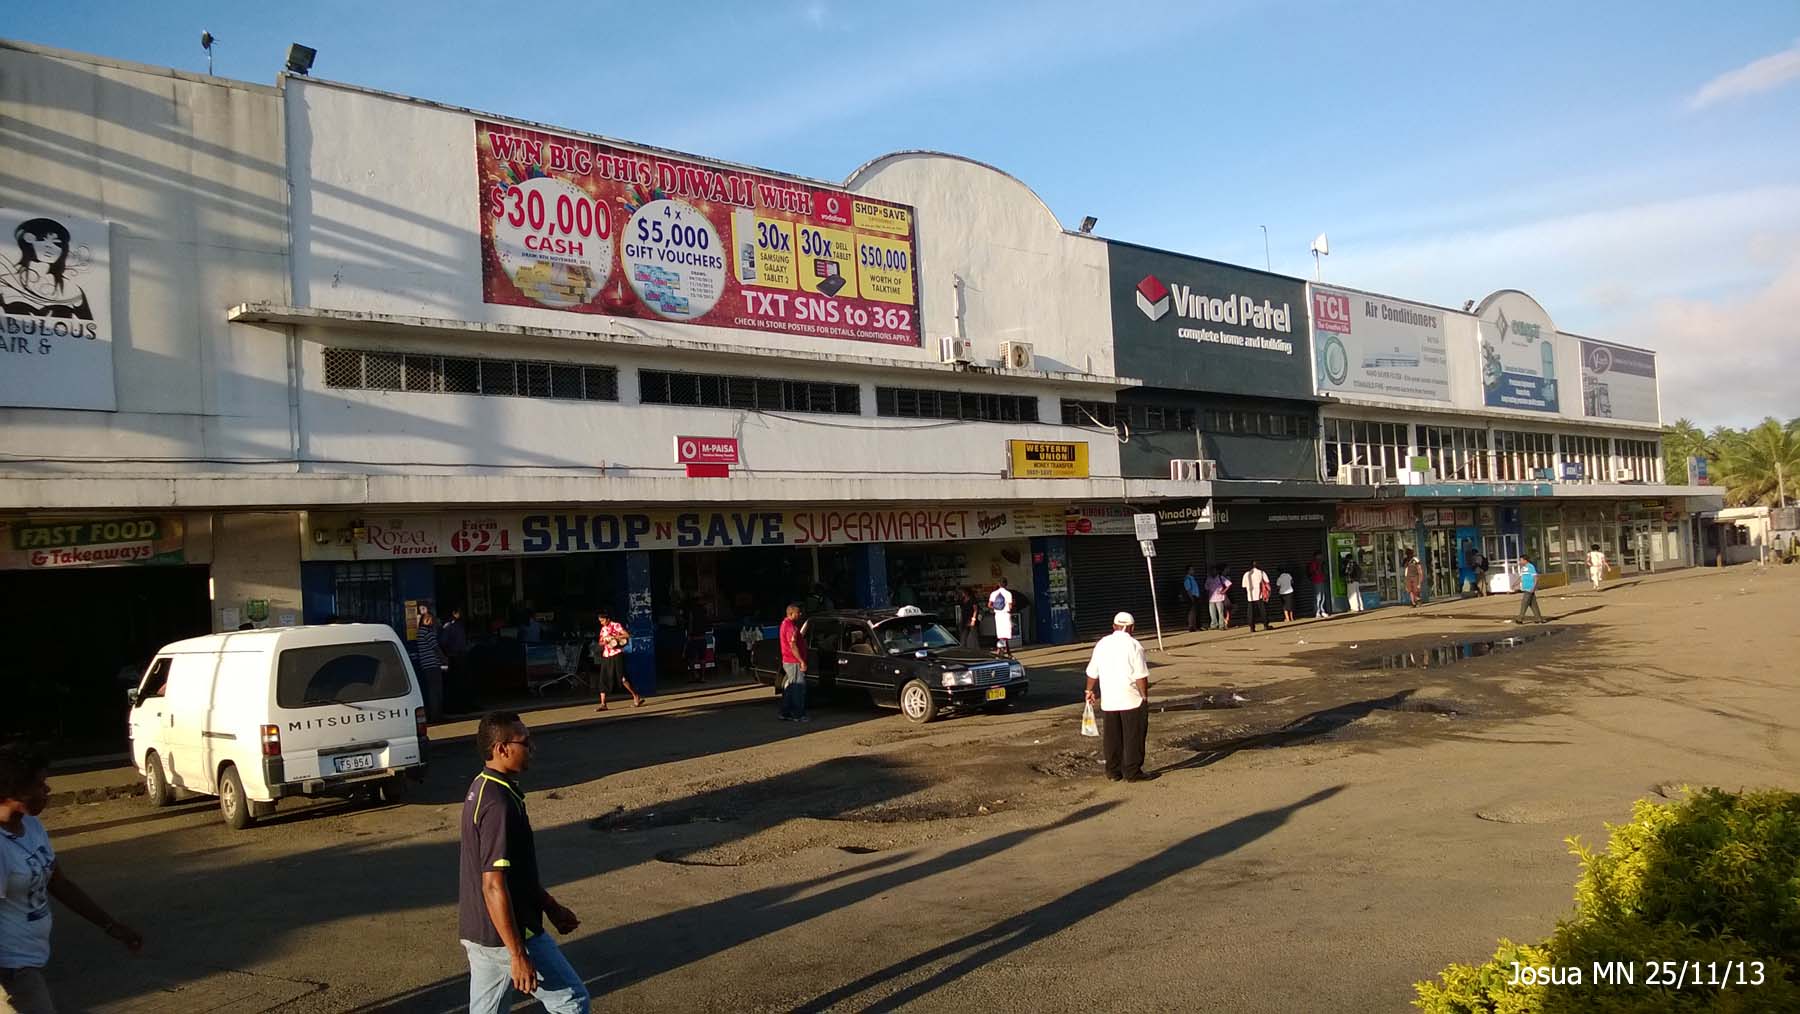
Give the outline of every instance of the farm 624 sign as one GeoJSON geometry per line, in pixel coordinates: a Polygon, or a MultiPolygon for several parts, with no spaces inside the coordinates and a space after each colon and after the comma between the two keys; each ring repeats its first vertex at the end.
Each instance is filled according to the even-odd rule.
{"type": "Polygon", "coordinates": [[[506,125],[476,121],[475,136],[481,204],[484,301],[491,303],[913,346],[920,345],[913,208],[720,165],[709,165],[506,125]]]}

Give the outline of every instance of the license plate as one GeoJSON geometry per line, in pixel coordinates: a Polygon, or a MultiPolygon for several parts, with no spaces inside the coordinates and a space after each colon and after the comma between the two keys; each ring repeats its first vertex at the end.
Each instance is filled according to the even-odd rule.
{"type": "Polygon", "coordinates": [[[373,754],[365,754],[335,757],[334,762],[336,772],[341,773],[371,769],[374,765],[373,754]]]}
{"type": "Polygon", "coordinates": [[[1004,700],[1007,696],[1007,689],[1002,687],[989,689],[986,693],[986,701],[1004,700]]]}

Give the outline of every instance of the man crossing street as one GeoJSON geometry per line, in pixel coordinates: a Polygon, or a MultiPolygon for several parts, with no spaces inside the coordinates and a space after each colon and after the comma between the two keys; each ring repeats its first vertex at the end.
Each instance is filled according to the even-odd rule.
{"type": "Polygon", "coordinates": [[[1148,670],[1144,649],[1132,634],[1135,622],[1131,613],[1121,612],[1114,616],[1113,632],[1096,644],[1087,668],[1086,700],[1090,705],[1098,701],[1102,714],[1103,751],[1107,777],[1114,781],[1146,781],[1157,777],[1142,771],[1147,735],[1147,716],[1148,670]]]}
{"type": "Polygon", "coordinates": [[[1528,555],[1521,554],[1520,585],[1522,598],[1518,615],[1514,623],[1522,624],[1526,622],[1525,618],[1528,608],[1538,623],[1546,622],[1537,603],[1535,594],[1538,572],[1528,555]]]}

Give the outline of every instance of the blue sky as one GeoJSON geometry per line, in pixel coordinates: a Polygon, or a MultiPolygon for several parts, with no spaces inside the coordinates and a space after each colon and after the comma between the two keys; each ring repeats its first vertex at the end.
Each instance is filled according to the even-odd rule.
{"type": "Polygon", "coordinates": [[[293,40],[319,49],[315,75],[827,179],[895,148],[936,148],[991,162],[1029,183],[1069,226],[1092,213],[1105,235],[1261,267],[1265,225],[1274,269],[1310,276],[1312,236],[1330,234],[1325,279],[1452,306],[1508,286],[1535,294],[1563,329],[1658,349],[1666,420],[1686,414],[1705,425],[1800,415],[1800,5],[1790,0],[1729,5],[1729,18],[1678,3],[1514,3],[1484,7],[1419,3],[851,3],[828,0],[611,4],[116,2],[61,0],[0,27],[11,38],[202,71],[201,29],[215,33],[219,74],[270,83],[293,40]]]}

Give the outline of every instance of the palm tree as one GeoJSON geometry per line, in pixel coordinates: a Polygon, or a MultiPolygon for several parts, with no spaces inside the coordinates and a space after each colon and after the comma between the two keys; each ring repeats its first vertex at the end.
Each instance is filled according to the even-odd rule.
{"type": "Polygon", "coordinates": [[[1771,417],[1751,429],[1735,433],[1722,450],[1720,470],[1729,500],[1736,505],[1786,506],[1790,481],[1800,481],[1800,419],[1784,425],[1771,417]]]}
{"type": "Polygon", "coordinates": [[[1665,476],[1672,482],[1687,475],[1690,457],[1702,457],[1711,461],[1717,458],[1716,450],[1707,436],[1690,419],[1683,417],[1664,429],[1665,476]]]}

